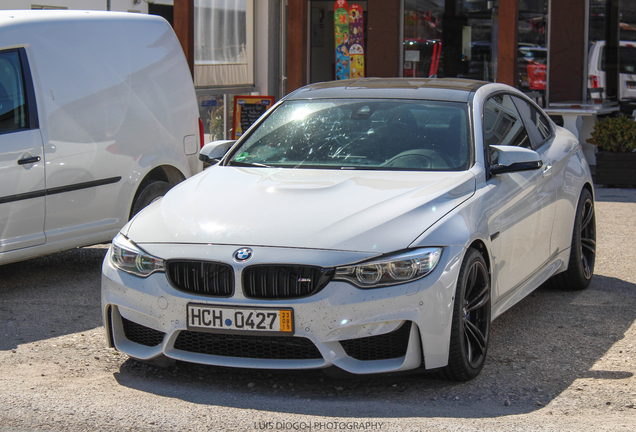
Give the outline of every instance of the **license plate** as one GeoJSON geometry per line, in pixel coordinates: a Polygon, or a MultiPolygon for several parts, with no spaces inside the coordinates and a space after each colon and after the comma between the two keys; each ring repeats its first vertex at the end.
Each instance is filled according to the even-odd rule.
{"type": "Polygon", "coordinates": [[[187,329],[219,331],[231,333],[265,332],[282,335],[293,335],[293,309],[259,308],[239,308],[197,304],[187,304],[187,329]]]}

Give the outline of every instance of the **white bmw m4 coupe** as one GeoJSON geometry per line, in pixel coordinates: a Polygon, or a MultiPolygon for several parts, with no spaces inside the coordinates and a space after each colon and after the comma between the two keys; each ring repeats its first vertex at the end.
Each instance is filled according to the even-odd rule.
{"type": "Polygon", "coordinates": [[[557,125],[531,100],[514,88],[499,84],[457,79],[395,79],[348,80],[310,85],[291,93],[265,113],[239,140],[214,142],[204,146],[199,157],[213,166],[178,185],[131,220],[114,239],[103,264],[102,306],[108,345],[144,362],[172,360],[243,368],[294,369],[337,367],[354,374],[392,372],[419,368],[436,372],[450,380],[467,381],[479,375],[487,356],[491,321],[547,281],[560,289],[579,290],[590,285],[595,259],[594,184],[580,145],[574,135],[557,125]]]}

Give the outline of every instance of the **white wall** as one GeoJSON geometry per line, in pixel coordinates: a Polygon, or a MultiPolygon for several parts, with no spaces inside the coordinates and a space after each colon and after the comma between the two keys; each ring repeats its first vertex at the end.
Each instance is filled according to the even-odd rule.
{"type": "MultiPolygon", "coordinates": [[[[0,3],[0,9],[8,10],[11,9],[30,9],[34,6],[47,6],[64,7],[70,10],[106,10],[107,0],[2,0],[0,3]]],[[[146,1],[140,0],[135,5],[135,0],[111,0],[111,10],[116,11],[135,11],[143,13],[148,13],[148,5],[146,1]]],[[[172,4],[172,0],[160,0],[156,3],[166,4],[172,4]]]]}

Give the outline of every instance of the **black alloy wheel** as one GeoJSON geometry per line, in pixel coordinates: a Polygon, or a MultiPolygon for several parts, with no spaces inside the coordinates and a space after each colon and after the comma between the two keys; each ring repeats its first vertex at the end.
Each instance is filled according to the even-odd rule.
{"type": "Polygon", "coordinates": [[[549,285],[554,288],[568,290],[582,290],[586,288],[590,285],[594,271],[596,252],[596,230],[594,202],[591,192],[587,189],[582,190],[578,203],[574,223],[569,262],[567,270],[552,277],[549,281],[549,285]]]}
{"type": "Polygon", "coordinates": [[[469,249],[462,263],[457,284],[451,332],[451,339],[448,365],[441,371],[444,378],[456,381],[467,381],[476,377],[483,368],[488,348],[491,315],[490,284],[489,272],[485,261],[480,252],[474,249],[469,249]]]}
{"type": "Polygon", "coordinates": [[[580,251],[579,249],[583,274],[586,280],[591,280],[593,274],[595,261],[596,249],[596,241],[595,218],[594,205],[591,196],[587,196],[583,204],[581,215],[582,220],[580,228],[580,251]]]}

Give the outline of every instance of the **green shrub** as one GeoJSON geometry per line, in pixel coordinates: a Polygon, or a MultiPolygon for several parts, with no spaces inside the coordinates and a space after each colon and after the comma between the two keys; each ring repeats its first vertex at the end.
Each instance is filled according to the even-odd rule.
{"type": "Polygon", "coordinates": [[[618,117],[609,117],[602,121],[597,122],[594,127],[591,138],[586,141],[597,146],[599,151],[620,152],[630,152],[636,149],[636,123],[632,118],[624,116],[618,117]]]}

